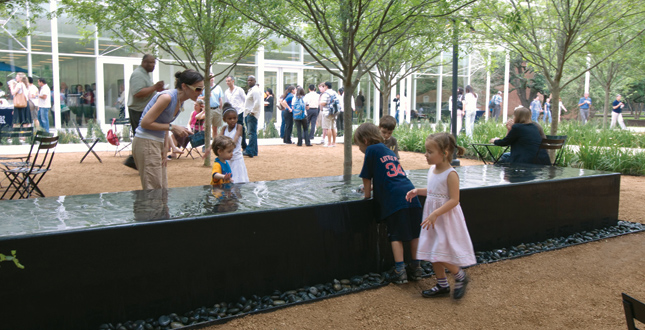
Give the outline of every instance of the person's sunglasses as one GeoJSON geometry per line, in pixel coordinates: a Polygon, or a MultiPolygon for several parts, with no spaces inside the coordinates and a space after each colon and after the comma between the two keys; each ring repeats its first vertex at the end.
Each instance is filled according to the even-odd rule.
{"type": "Polygon", "coordinates": [[[202,87],[194,87],[190,85],[185,85],[194,91],[200,93],[205,89],[202,87]]]}

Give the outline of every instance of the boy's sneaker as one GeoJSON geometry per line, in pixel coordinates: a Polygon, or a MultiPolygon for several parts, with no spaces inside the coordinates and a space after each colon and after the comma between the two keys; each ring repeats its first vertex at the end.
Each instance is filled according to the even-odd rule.
{"type": "Polygon", "coordinates": [[[468,284],[469,282],[469,277],[466,275],[462,281],[455,281],[460,284],[462,285],[456,285],[454,291],[453,298],[457,300],[461,299],[464,295],[468,284]]]}
{"type": "Polygon", "coordinates": [[[400,272],[399,272],[395,269],[394,269],[391,275],[391,282],[395,283],[396,284],[404,284],[408,282],[407,273],[405,269],[404,269],[400,272]]]}
{"type": "MultiPolygon", "coordinates": [[[[428,290],[426,290],[422,291],[422,295],[425,299],[426,298],[445,297],[450,295],[450,287],[442,287],[437,284],[436,286],[428,290]]],[[[455,291],[455,296],[456,294],[456,289],[455,291]]]]}
{"type": "Polygon", "coordinates": [[[410,280],[414,281],[418,281],[422,279],[423,275],[423,270],[421,266],[419,266],[417,267],[408,269],[408,276],[410,280]]]}

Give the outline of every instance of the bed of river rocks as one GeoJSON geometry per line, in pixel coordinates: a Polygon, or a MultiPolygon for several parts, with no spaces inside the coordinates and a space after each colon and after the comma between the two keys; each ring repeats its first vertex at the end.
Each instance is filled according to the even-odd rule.
{"type": "MultiPolygon", "coordinates": [[[[376,288],[389,284],[389,272],[371,273],[346,279],[335,279],[329,283],[315,285],[282,292],[276,290],[271,295],[259,296],[241,297],[235,302],[221,302],[209,307],[204,306],[182,314],[174,313],[144,320],[128,321],[116,324],[108,323],[100,325],[97,329],[106,330],[148,330],[185,329],[197,329],[210,325],[224,323],[236,317],[255,313],[272,311],[286,306],[318,300],[364,290],[376,288]]],[[[580,232],[566,237],[552,238],[541,242],[531,243],[526,243],[515,246],[488,251],[476,251],[477,264],[488,263],[530,255],[537,253],[641,231],[645,231],[645,225],[638,223],[619,221],[618,225],[596,230],[580,232]]],[[[422,262],[425,278],[433,275],[432,266],[429,262],[422,262]]]]}

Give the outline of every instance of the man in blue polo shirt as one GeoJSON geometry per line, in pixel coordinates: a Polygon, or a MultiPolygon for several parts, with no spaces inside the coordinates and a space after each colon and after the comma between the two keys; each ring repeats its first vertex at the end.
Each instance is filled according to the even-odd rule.
{"type": "Polygon", "coordinates": [[[590,111],[590,107],[592,103],[592,101],[590,97],[589,98],[589,93],[584,93],[584,97],[580,99],[578,106],[579,106],[580,112],[580,119],[582,123],[582,124],[586,124],[588,120],[590,111]]]}
{"type": "Polygon", "coordinates": [[[621,100],[622,96],[618,94],[615,101],[613,101],[612,106],[612,115],[610,128],[614,127],[617,121],[622,129],[626,129],[626,126],[623,119],[622,114],[622,109],[623,109],[625,105],[621,100]]]}

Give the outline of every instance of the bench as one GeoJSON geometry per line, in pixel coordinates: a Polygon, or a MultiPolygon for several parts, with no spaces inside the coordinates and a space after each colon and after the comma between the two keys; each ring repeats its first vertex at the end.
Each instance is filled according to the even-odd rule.
{"type": "Polygon", "coordinates": [[[645,303],[642,302],[622,292],[622,297],[625,314],[627,325],[628,330],[637,330],[635,320],[645,323],[645,303]]]}

